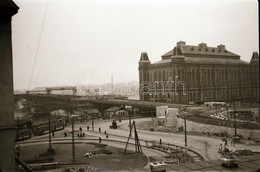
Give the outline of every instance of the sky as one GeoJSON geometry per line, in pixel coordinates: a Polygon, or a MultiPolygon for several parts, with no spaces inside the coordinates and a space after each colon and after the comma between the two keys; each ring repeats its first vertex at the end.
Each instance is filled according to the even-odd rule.
{"type": "Polygon", "coordinates": [[[12,25],[14,80],[14,89],[18,90],[46,86],[101,84],[111,81],[112,75],[114,82],[123,82],[138,81],[138,62],[140,58],[141,52],[147,52],[152,63],[160,60],[162,55],[172,49],[179,40],[185,41],[189,45],[197,45],[202,42],[211,47],[215,47],[220,44],[226,45],[226,49],[241,56],[241,60],[250,61],[253,51],[259,52],[258,13],[258,6],[257,1],[251,0],[13,0],[20,8],[17,14],[13,16],[12,25]]]}

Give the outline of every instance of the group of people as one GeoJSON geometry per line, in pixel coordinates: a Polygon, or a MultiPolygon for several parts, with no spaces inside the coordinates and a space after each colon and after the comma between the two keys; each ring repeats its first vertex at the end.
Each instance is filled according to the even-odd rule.
{"type": "Polygon", "coordinates": [[[79,127],[79,131],[77,135],[78,138],[85,138],[85,134],[86,133],[82,132],[82,128],[80,127],[79,127]]]}
{"type": "MultiPolygon", "coordinates": [[[[227,148],[228,146],[228,142],[226,138],[225,138],[221,140],[224,142],[224,146],[221,142],[220,147],[218,153],[223,154],[225,154],[231,151],[227,148]]],[[[233,144],[235,147],[235,142],[231,142],[233,141],[231,139],[230,144],[231,146],[233,144]]]]}
{"type": "MultiPolygon", "coordinates": [[[[80,138],[85,138],[85,133],[83,131],[81,127],[79,127],[79,132],[77,133],[77,137],[80,138]]],[[[105,130],[104,133],[106,136],[107,139],[109,136],[107,132],[105,130]]],[[[67,133],[65,131],[64,136],[65,137],[67,137],[67,133]]],[[[99,137],[99,141],[100,143],[102,139],[100,138],[102,137],[99,137]]],[[[101,127],[99,127],[99,132],[101,132],[101,127]]],[[[87,130],[89,130],[89,126],[87,126],[87,130]]]]}

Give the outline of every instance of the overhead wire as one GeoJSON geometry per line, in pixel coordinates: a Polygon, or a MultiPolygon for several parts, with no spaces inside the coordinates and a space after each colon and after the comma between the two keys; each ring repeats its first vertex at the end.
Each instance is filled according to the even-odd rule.
{"type": "Polygon", "coordinates": [[[36,52],[34,57],[32,69],[31,73],[28,87],[28,92],[30,89],[32,80],[35,68],[36,62],[38,57],[40,45],[42,37],[44,25],[45,23],[47,11],[49,1],[47,0],[46,7],[45,5],[45,10],[43,18],[43,21],[41,26],[40,35],[37,43],[36,52]]]}

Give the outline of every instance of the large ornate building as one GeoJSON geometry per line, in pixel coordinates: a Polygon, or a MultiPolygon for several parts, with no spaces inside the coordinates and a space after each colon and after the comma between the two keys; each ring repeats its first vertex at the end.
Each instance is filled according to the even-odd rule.
{"type": "Polygon", "coordinates": [[[212,101],[224,101],[226,102],[236,100],[244,102],[259,102],[259,56],[257,52],[253,53],[250,62],[247,62],[240,59],[240,56],[231,52],[226,49],[225,45],[220,45],[216,47],[208,47],[206,43],[201,43],[197,46],[187,44],[181,40],[172,50],[163,55],[161,60],[152,64],[146,52],[142,52],[139,64],[140,100],[157,101],[187,104],[192,102],[197,103],[212,101]]]}

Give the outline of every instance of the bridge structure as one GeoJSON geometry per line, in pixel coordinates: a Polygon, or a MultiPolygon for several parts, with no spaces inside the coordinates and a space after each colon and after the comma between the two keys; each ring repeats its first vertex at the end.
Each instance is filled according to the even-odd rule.
{"type": "Polygon", "coordinates": [[[92,108],[97,108],[102,112],[111,107],[116,106],[130,106],[141,111],[144,111],[154,113],[157,106],[169,106],[175,108],[179,108],[185,106],[191,106],[189,105],[175,104],[163,102],[155,102],[135,100],[129,99],[126,96],[108,95],[82,96],[76,95],[68,95],[48,94],[44,94],[40,93],[36,94],[35,93],[31,94],[15,94],[14,96],[16,101],[23,99],[25,99],[30,107],[41,109],[55,110],[59,109],[68,110],[66,111],[73,110],[84,110],[92,108]]]}

